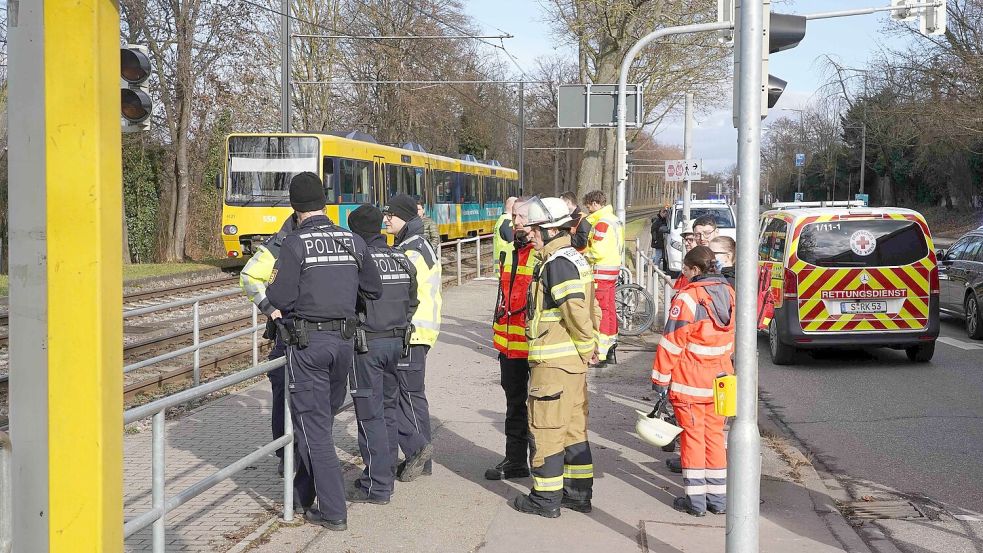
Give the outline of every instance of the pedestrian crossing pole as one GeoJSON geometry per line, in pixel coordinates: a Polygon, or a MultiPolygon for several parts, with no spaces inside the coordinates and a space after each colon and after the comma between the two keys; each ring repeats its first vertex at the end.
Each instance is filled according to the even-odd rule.
{"type": "Polygon", "coordinates": [[[10,304],[10,424],[13,447],[13,551],[122,552],[122,405],[121,166],[119,12],[114,0],[39,0],[8,3],[9,100],[10,304]]]}

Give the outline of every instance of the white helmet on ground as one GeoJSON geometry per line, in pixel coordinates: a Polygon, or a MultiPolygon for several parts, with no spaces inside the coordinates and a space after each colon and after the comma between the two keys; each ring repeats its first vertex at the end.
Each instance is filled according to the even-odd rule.
{"type": "Polygon", "coordinates": [[[562,199],[553,197],[541,198],[537,196],[527,201],[524,205],[527,206],[527,225],[532,226],[538,226],[544,228],[555,228],[560,227],[572,221],[569,209],[566,204],[562,199]]]}
{"type": "Polygon", "coordinates": [[[663,411],[664,404],[661,400],[656,406],[651,413],[646,413],[636,410],[638,417],[635,428],[637,433],[642,440],[655,446],[660,447],[667,445],[674,440],[676,436],[682,432],[681,428],[665,420],[669,416],[663,411]]]}

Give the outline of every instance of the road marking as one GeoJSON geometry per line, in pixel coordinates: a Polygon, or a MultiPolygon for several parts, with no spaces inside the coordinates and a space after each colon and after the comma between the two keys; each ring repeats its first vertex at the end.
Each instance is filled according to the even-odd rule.
{"type": "Polygon", "coordinates": [[[983,350],[983,346],[953,338],[947,337],[938,337],[938,342],[944,343],[951,346],[964,350],[983,350]]]}
{"type": "Polygon", "coordinates": [[[958,514],[954,514],[953,517],[957,520],[974,522],[983,521],[980,517],[971,515],[958,514]]]}

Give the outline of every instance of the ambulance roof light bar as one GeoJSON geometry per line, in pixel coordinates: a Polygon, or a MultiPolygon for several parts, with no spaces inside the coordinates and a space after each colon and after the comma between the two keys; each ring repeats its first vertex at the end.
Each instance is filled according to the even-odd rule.
{"type": "Polygon", "coordinates": [[[859,200],[854,200],[846,201],[840,200],[838,201],[824,201],[802,202],[775,202],[772,207],[776,209],[799,209],[810,208],[833,207],[845,207],[849,208],[860,207],[865,207],[864,202],[859,200]]]}

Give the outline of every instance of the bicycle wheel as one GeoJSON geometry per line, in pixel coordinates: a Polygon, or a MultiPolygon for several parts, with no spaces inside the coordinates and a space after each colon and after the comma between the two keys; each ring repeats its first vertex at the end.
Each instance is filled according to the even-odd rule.
{"type": "Polygon", "coordinates": [[[639,285],[635,284],[617,285],[615,292],[615,303],[619,326],[619,334],[630,336],[637,336],[648,330],[654,321],[655,313],[655,303],[651,295],[639,285]]]}

